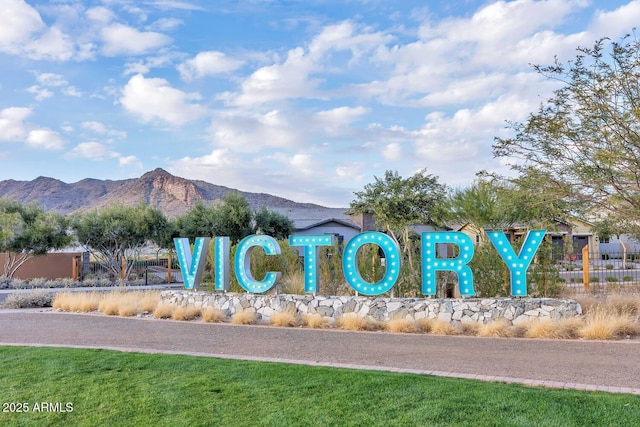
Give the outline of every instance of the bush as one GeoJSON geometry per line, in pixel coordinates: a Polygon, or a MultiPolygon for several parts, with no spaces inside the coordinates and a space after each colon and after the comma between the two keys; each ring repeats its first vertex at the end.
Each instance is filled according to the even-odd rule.
{"type": "Polygon", "coordinates": [[[31,291],[33,292],[17,293],[13,293],[8,295],[1,307],[11,309],[32,308],[51,307],[53,297],[51,293],[44,291],[31,291]]]}
{"type": "Polygon", "coordinates": [[[606,264],[605,269],[610,270],[612,270],[614,267],[614,265],[612,264],[606,264]]]}
{"type": "Polygon", "coordinates": [[[617,277],[613,276],[606,276],[605,280],[607,281],[605,282],[611,282],[609,283],[617,282],[618,282],[618,281],[617,277]]]}

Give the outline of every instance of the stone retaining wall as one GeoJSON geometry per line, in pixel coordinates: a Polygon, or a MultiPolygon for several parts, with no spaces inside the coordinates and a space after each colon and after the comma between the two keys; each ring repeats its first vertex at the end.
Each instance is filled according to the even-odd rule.
{"type": "Polygon", "coordinates": [[[290,311],[299,316],[307,314],[320,314],[331,322],[343,315],[352,315],[382,321],[400,318],[404,318],[415,321],[424,318],[437,318],[455,325],[462,323],[485,323],[502,318],[506,319],[513,325],[535,320],[551,319],[555,320],[577,316],[583,313],[581,307],[575,300],[566,300],[543,298],[482,298],[446,299],[412,298],[408,299],[341,296],[285,295],[270,295],[223,293],[214,293],[181,290],[177,291],[162,291],[161,296],[162,302],[183,306],[210,307],[223,311],[228,318],[240,311],[247,310],[255,312],[260,320],[267,321],[277,311],[290,311]]]}

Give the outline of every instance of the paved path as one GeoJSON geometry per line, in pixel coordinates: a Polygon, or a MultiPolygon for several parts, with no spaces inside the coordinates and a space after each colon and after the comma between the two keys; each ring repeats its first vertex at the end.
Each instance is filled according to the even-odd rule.
{"type": "Polygon", "coordinates": [[[555,387],[632,393],[640,395],[640,340],[606,342],[598,341],[511,339],[388,333],[384,332],[357,332],[224,324],[113,317],[95,314],[70,314],[44,310],[0,310],[0,344],[17,345],[41,345],[104,348],[132,351],[185,354],[239,359],[273,361],[329,366],[398,371],[555,387]]]}

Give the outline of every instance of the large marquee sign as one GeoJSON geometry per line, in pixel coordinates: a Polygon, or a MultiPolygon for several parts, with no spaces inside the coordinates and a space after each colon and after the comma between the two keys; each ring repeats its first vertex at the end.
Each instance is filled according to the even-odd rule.
{"type": "MultiPolygon", "coordinates": [[[[342,261],[342,269],[346,282],[360,295],[381,295],[392,289],[400,276],[401,258],[399,249],[392,238],[382,232],[363,232],[353,237],[345,246],[342,261]],[[361,275],[357,262],[359,249],[368,244],[377,245],[384,254],[386,265],[384,277],[376,283],[367,282],[361,275]]],[[[474,254],[474,246],[470,237],[461,232],[424,232],[421,236],[422,293],[429,296],[436,294],[436,280],[438,271],[449,271],[457,273],[459,293],[464,296],[474,296],[473,272],[468,265],[474,254]]],[[[545,235],[546,230],[532,230],[527,233],[518,255],[502,231],[490,231],[487,236],[510,271],[511,296],[527,296],[527,282],[526,273],[545,235]]],[[[274,238],[264,235],[253,235],[245,238],[238,244],[233,262],[235,276],[242,288],[253,293],[264,293],[276,285],[281,272],[268,272],[260,281],[253,277],[250,266],[253,249],[260,248],[268,255],[278,255],[282,252],[279,244],[274,238]]],[[[211,238],[207,237],[197,237],[191,251],[189,239],[179,237],[174,240],[185,289],[191,290],[197,288],[202,279],[206,256],[211,238]]],[[[293,235],[289,237],[289,246],[304,248],[304,289],[306,293],[316,293],[318,288],[318,273],[320,260],[318,254],[318,247],[336,245],[335,235],[293,235]]],[[[214,290],[228,291],[230,279],[230,243],[228,237],[215,237],[214,242],[214,290]]]]}

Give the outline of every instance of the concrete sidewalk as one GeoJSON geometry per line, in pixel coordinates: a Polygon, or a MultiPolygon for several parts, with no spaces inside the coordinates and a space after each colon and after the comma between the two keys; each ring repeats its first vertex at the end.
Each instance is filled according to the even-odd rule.
{"type": "Polygon", "coordinates": [[[322,366],[404,372],[552,387],[640,394],[640,340],[613,341],[549,340],[490,338],[373,332],[351,332],[339,330],[319,330],[300,328],[281,328],[266,326],[245,326],[137,318],[112,317],[96,314],[78,314],[60,313],[50,310],[0,310],[0,345],[37,345],[111,349],[155,353],[169,353],[261,361],[295,363],[322,366]]]}

